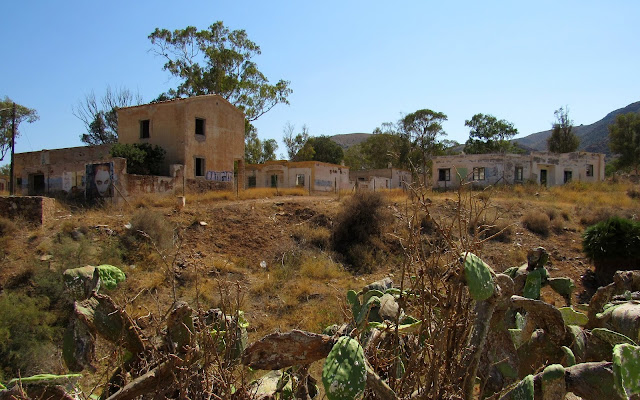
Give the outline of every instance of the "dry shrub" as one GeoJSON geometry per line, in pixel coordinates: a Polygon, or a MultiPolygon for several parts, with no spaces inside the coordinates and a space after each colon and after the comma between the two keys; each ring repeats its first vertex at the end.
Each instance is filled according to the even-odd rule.
{"type": "Polygon", "coordinates": [[[165,216],[160,213],[147,209],[142,209],[134,214],[130,222],[131,227],[122,237],[122,243],[127,250],[139,253],[138,255],[147,254],[153,250],[161,252],[165,252],[173,248],[174,243],[175,227],[169,222],[165,216]]]}
{"type": "Polygon", "coordinates": [[[300,245],[306,245],[319,248],[320,249],[328,249],[331,235],[330,230],[324,227],[312,226],[308,224],[302,224],[295,227],[292,232],[293,239],[300,245]]]}
{"type": "Polygon", "coordinates": [[[522,220],[523,226],[531,232],[545,236],[549,235],[550,227],[550,221],[549,216],[545,213],[537,211],[531,211],[524,215],[522,220]]]}
{"type": "Polygon", "coordinates": [[[565,221],[562,219],[556,218],[551,221],[550,226],[552,231],[557,234],[561,234],[564,233],[565,227],[565,221]]]}
{"type": "Polygon", "coordinates": [[[640,188],[631,187],[631,188],[627,190],[627,195],[632,199],[640,199],[640,188]]]}
{"type": "Polygon", "coordinates": [[[576,212],[580,217],[580,223],[584,226],[589,226],[594,225],[611,217],[616,216],[616,212],[609,208],[586,208],[576,212]]]}
{"type": "Polygon", "coordinates": [[[385,231],[391,224],[393,217],[387,206],[384,198],[379,192],[360,192],[345,201],[342,209],[336,217],[332,232],[331,241],[332,248],[340,255],[353,272],[362,273],[372,271],[377,258],[382,249],[382,238],[385,231]]]}
{"type": "Polygon", "coordinates": [[[512,242],[514,233],[513,225],[504,220],[500,220],[491,225],[484,226],[483,236],[493,241],[497,241],[507,243],[512,242]]]}
{"type": "Polygon", "coordinates": [[[9,219],[4,217],[0,217],[0,238],[9,237],[13,235],[17,230],[17,226],[13,221],[9,219]]]}

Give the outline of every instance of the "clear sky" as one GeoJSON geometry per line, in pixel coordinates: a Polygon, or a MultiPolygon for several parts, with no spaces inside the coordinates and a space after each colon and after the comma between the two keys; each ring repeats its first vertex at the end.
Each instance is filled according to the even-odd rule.
{"type": "Polygon", "coordinates": [[[611,111],[640,100],[640,1],[541,0],[535,1],[333,1],[163,1],[20,1],[5,1],[0,7],[0,95],[37,110],[41,119],[33,124],[23,123],[15,150],[21,152],[82,145],[79,138],[84,126],[72,113],[72,107],[92,90],[100,97],[108,85],[138,90],[147,103],[179,82],[162,69],[163,60],[153,55],[148,35],[157,27],[173,30],[191,25],[203,30],[218,19],[231,29],[244,29],[263,52],[256,59],[259,68],[273,83],[282,78],[291,82],[290,106],[280,105],[254,123],[261,138],[276,138],[281,144],[277,154],[287,153],[281,142],[283,126],[288,122],[300,127],[306,123],[312,135],[370,132],[384,122],[396,121],[403,115],[426,107],[449,115],[444,127],[450,138],[464,143],[469,133],[463,122],[480,112],[513,122],[522,136],[551,128],[554,110],[567,104],[576,125],[594,123],[611,111]]]}

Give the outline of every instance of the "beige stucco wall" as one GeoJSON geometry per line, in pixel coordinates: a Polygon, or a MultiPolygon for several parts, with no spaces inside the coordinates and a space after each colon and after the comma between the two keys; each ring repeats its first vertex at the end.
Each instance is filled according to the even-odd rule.
{"type": "Polygon", "coordinates": [[[119,143],[147,143],[160,146],[167,151],[163,173],[169,176],[169,165],[174,164],[185,164],[186,179],[195,179],[195,157],[205,158],[205,176],[197,179],[222,180],[233,179],[234,161],[239,161],[241,166],[244,155],[244,114],[222,97],[215,95],[207,95],[119,109],[118,118],[119,143]],[[140,124],[142,120],[150,120],[149,138],[140,138],[140,124]],[[205,136],[195,135],[196,118],[205,119],[205,136]]]}
{"type": "Polygon", "coordinates": [[[432,177],[432,187],[437,188],[443,188],[458,187],[461,180],[480,186],[499,184],[511,184],[516,183],[515,176],[516,167],[521,167],[523,172],[523,183],[528,181],[542,184],[541,179],[541,170],[547,170],[547,186],[561,185],[565,183],[565,172],[571,172],[571,181],[595,182],[604,180],[605,167],[604,154],[584,152],[565,153],[561,154],[542,152],[535,152],[528,155],[504,154],[488,154],[441,156],[433,158],[432,177]],[[482,180],[473,180],[473,168],[484,168],[486,177],[482,180]],[[450,169],[450,181],[439,181],[439,169],[450,169]],[[587,176],[587,165],[593,166],[593,176],[587,176]]]}
{"type": "Polygon", "coordinates": [[[112,145],[100,145],[37,151],[15,154],[14,174],[16,181],[15,194],[31,195],[40,194],[52,195],[58,192],[69,192],[74,188],[74,190],[84,191],[85,164],[90,163],[99,163],[111,160],[109,153],[112,145]],[[34,193],[33,180],[29,177],[34,175],[44,175],[44,182],[43,193],[34,193]]]}
{"type": "Polygon", "coordinates": [[[245,166],[246,179],[245,183],[246,187],[250,187],[249,180],[255,178],[256,187],[259,188],[271,187],[271,176],[274,175],[278,176],[278,187],[285,188],[293,188],[298,186],[296,184],[298,175],[304,175],[304,188],[313,192],[332,192],[336,190],[346,190],[350,188],[349,179],[349,168],[344,166],[314,161],[293,162],[283,161],[271,161],[264,164],[254,164],[245,166]]]}
{"type": "Polygon", "coordinates": [[[367,189],[371,190],[386,189],[403,189],[410,185],[412,181],[411,172],[406,170],[393,168],[387,168],[383,169],[363,170],[349,172],[350,186],[355,187],[357,183],[358,189],[367,189]]]}

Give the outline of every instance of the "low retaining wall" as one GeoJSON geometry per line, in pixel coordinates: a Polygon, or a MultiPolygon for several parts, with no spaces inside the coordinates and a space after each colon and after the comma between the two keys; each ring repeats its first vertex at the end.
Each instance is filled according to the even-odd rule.
{"type": "Polygon", "coordinates": [[[55,199],[41,196],[4,196],[0,198],[0,215],[11,219],[22,218],[29,222],[43,225],[53,220],[55,211],[55,199]]]}

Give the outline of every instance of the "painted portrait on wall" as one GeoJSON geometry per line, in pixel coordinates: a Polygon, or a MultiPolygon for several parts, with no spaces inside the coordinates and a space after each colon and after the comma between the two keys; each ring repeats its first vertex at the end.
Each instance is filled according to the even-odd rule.
{"type": "Polygon", "coordinates": [[[113,197],[113,178],[114,174],[113,169],[113,163],[102,163],[98,164],[90,164],[86,165],[86,195],[87,199],[96,199],[109,198],[113,197]]]}

